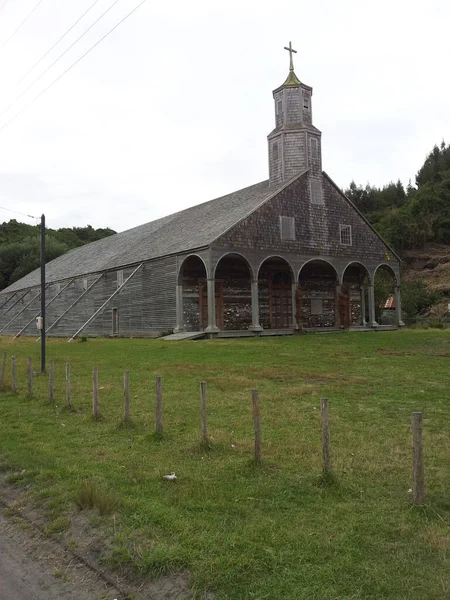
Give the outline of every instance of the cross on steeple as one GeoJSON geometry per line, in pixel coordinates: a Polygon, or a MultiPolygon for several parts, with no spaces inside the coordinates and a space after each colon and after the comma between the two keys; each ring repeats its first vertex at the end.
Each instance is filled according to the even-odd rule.
{"type": "Polygon", "coordinates": [[[292,48],[292,45],[290,41],[289,43],[289,47],[284,47],[284,49],[288,51],[290,54],[290,71],[292,71],[294,70],[293,63],[293,53],[297,53],[297,51],[292,48]]]}

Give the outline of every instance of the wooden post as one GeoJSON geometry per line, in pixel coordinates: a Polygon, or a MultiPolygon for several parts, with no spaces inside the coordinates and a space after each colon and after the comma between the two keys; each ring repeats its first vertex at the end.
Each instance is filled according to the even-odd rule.
{"type": "Polygon", "coordinates": [[[323,475],[326,477],[330,475],[332,470],[331,467],[330,435],[329,427],[328,408],[328,399],[323,397],[320,401],[320,408],[322,419],[322,447],[323,469],[323,475]]]}
{"type": "Polygon", "coordinates": [[[28,358],[27,366],[27,370],[28,390],[28,396],[32,396],[33,392],[33,388],[32,390],[33,384],[32,379],[33,375],[32,360],[32,358],[28,358]]]}
{"type": "Polygon", "coordinates": [[[130,422],[130,382],[129,371],[125,370],[124,373],[124,422],[130,422]]]}
{"type": "Polygon", "coordinates": [[[92,413],[94,419],[98,418],[99,414],[98,397],[98,368],[94,366],[92,374],[93,393],[92,402],[92,413]]]}
{"type": "Polygon", "coordinates": [[[67,408],[71,409],[71,395],[70,374],[70,362],[66,362],[66,404],[67,408]]]}
{"type": "Polygon", "coordinates": [[[52,403],[54,402],[54,360],[50,361],[49,380],[49,402],[52,403]]]}
{"type": "Polygon", "coordinates": [[[258,390],[254,389],[252,392],[253,419],[254,423],[255,441],[255,463],[260,466],[261,463],[261,436],[260,415],[258,394],[258,390]]]}
{"type": "Polygon", "coordinates": [[[16,357],[13,355],[11,358],[12,362],[11,363],[11,388],[13,393],[16,393],[17,389],[16,384],[16,357]]]}
{"type": "Polygon", "coordinates": [[[2,360],[0,374],[0,388],[3,388],[4,386],[4,378],[6,366],[7,353],[3,351],[2,360]]]}
{"type": "Polygon", "coordinates": [[[203,444],[208,444],[207,433],[206,407],[206,402],[207,386],[206,382],[201,382],[200,385],[201,407],[201,440],[203,444]]]}
{"type": "Polygon", "coordinates": [[[162,379],[159,375],[156,378],[156,433],[161,436],[163,432],[162,413],[162,379]]]}
{"type": "Polygon", "coordinates": [[[412,414],[412,426],[413,448],[413,501],[415,505],[420,505],[424,504],[424,466],[423,457],[422,434],[422,412],[416,412],[412,414]]]}

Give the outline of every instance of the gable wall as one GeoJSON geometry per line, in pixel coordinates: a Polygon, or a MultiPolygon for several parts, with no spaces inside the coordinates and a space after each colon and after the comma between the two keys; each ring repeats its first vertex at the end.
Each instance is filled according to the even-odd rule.
{"type": "Polygon", "coordinates": [[[311,204],[310,197],[309,174],[307,174],[283,190],[275,197],[218,239],[214,246],[262,251],[261,250],[308,255],[325,255],[352,259],[356,256],[362,259],[398,262],[382,241],[365,222],[326,177],[322,176],[323,205],[311,204]],[[294,216],[296,241],[281,241],[279,220],[280,216],[294,216]],[[352,246],[340,245],[339,224],[352,225],[352,246]]]}

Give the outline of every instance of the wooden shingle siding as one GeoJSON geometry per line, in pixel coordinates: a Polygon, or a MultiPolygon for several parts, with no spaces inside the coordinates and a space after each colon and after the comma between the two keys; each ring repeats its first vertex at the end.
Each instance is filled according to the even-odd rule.
{"type": "MultiPolygon", "coordinates": [[[[108,336],[112,335],[112,309],[117,307],[119,322],[118,336],[127,337],[150,337],[175,328],[175,308],[176,260],[175,256],[159,260],[144,264],[143,268],[139,271],[107,305],[101,313],[83,331],[82,335],[91,335],[108,336]]],[[[111,295],[117,282],[115,273],[108,273],[102,285],[102,291],[95,293],[93,314],[103,303],[107,294],[111,295]]],[[[132,272],[134,268],[126,268],[124,272],[124,281],[132,272]]]]}

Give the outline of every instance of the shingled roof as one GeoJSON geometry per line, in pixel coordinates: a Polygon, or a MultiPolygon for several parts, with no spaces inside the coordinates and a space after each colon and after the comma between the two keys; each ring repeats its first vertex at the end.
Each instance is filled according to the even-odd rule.
{"type": "MultiPolygon", "coordinates": [[[[82,275],[114,269],[173,254],[207,246],[234,225],[302,174],[269,189],[269,180],[264,181],[210,201],[203,203],[148,223],[74,249],[46,264],[46,281],[50,283],[82,275]]],[[[1,292],[5,293],[40,285],[40,269],[36,269],[1,292]]]]}

